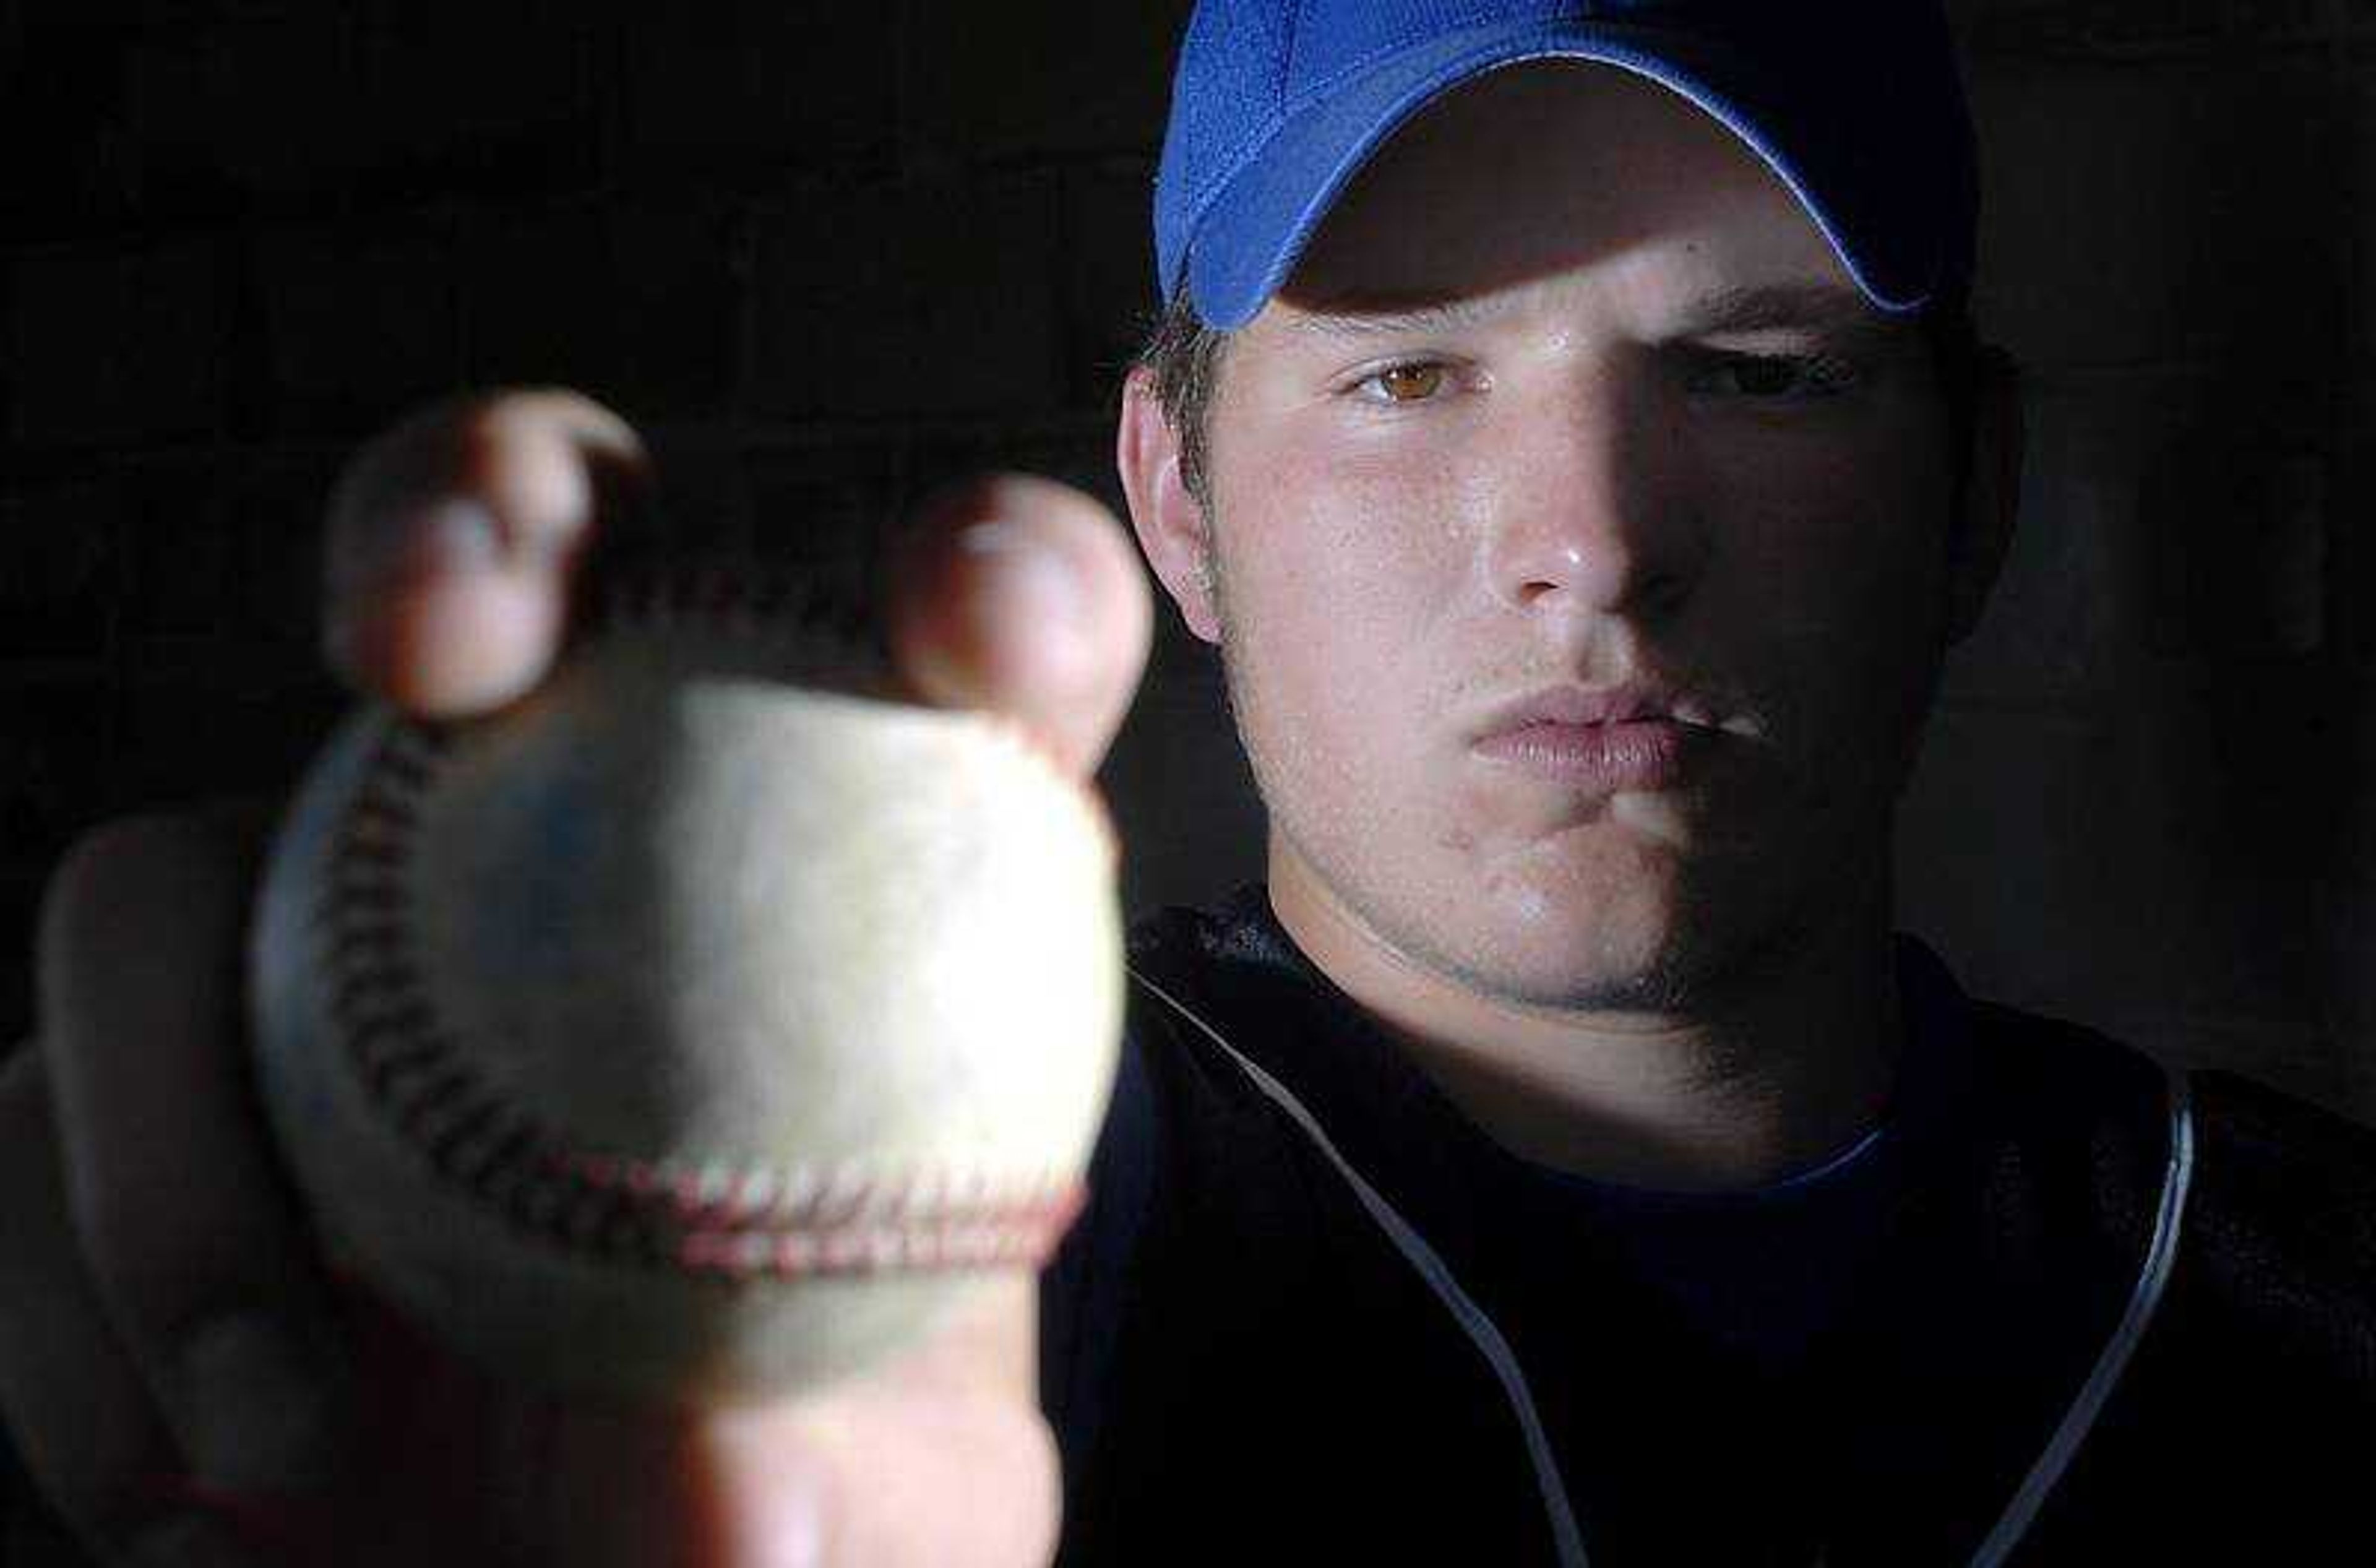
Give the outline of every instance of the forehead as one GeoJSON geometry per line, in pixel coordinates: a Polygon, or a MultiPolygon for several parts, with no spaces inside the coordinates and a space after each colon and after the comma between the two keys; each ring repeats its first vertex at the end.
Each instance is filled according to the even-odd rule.
{"type": "Polygon", "coordinates": [[[1616,66],[1546,60],[1499,70],[1432,104],[1391,139],[1338,199],[1275,306],[1287,312],[1382,309],[1491,292],[1587,271],[1651,305],[1664,292],[1685,297],[1791,285],[1854,290],[1854,284],[1812,220],[1773,171],[1720,123],[1670,89],[1616,66]]]}

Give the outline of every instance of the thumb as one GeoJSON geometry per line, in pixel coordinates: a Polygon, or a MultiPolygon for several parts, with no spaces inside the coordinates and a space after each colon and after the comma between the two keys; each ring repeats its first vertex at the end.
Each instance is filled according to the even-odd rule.
{"type": "Polygon", "coordinates": [[[1152,630],[1152,602],[1134,544],[1106,507],[1078,490],[1047,480],[1010,474],[976,480],[944,492],[926,504],[890,560],[888,619],[894,660],[917,696],[930,704],[991,709],[1019,720],[1068,767],[1086,778],[1099,766],[1129,707],[1146,665],[1152,630]]]}
{"type": "Polygon", "coordinates": [[[535,1542],[535,1558],[600,1568],[661,1563],[721,1568],[1042,1568],[1053,1552],[1060,1504],[1055,1445],[1035,1401],[1036,1295],[1030,1277],[1000,1278],[926,1339],[884,1365],[839,1384],[772,1403],[665,1413],[571,1407],[540,1441],[534,1472],[546,1481],[545,1514],[514,1538],[535,1542]]]}

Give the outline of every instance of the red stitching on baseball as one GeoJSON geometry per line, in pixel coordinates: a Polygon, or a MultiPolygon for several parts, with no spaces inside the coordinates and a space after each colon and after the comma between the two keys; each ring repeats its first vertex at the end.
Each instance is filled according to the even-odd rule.
{"type": "MultiPolygon", "coordinates": [[[[1040,1264],[1085,1201],[1083,1183],[1072,1178],[993,1185],[984,1172],[919,1170],[894,1178],[845,1167],[826,1173],[748,1167],[692,1170],[574,1148],[482,1083],[440,1030],[400,918],[410,906],[405,878],[423,802],[453,739],[439,728],[397,720],[382,737],[334,835],[323,898],[311,914],[330,971],[328,1016],[343,1037],[344,1056],[374,1105],[442,1179],[501,1212],[517,1229],[567,1250],[729,1283],[890,1271],[1040,1264]]],[[[717,567],[695,576],[614,580],[605,597],[606,623],[667,626],[682,612],[743,622],[753,635],[826,630],[848,643],[859,640],[861,613],[765,576],[739,578],[717,567]]],[[[1053,758],[1017,725],[999,728],[1053,768],[1053,758]]],[[[1087,797],[1111,848],[1111,826],[1100,803],[1087,797]]]]}

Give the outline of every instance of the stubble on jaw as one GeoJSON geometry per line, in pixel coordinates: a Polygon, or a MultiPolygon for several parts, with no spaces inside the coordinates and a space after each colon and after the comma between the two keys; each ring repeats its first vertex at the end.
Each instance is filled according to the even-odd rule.
{"type": "MultiPolygon", "coordinates": [[[[1261,711],[1261,699],[1250,692],[1250,636],[1236,608],[1224,523],[1209,495],[1203,501],[1209,549],[1199,565],[1200,581],[1218,627],[1223,703],[1264,805],[1267,826],[1311,871],[1339,914],[1391,962],[1486,1000],[1523,1011],[1594,1015],[1703,1016],[1724,1008],[1727,999],[1754,990],[1788,968],[1789,957],[1815,937],[1802,910],[1768,930],[1742,932],[1721,917],[1707,893],[1686,886],[1668,924],[1668,936],[1644,957],[1618,967],[1602,955],[1587,967],[1604,975],[1589,983],[1531,987],[1513,982],[1509,964],[1495,965],[1490,951],[1466,955],[1410,920],[1396,920],[1381,900],[1363,896],[1372,879],[1329,847],[1330,839],[1304,831],[1281,781],[1299,776],[1306,760],[1274,756],[1249,716],[1261,711]]],[[[1438,836],[1437,848],[1475,864],[1482,847],[1479,836],[1455,824],[1438,836]]],[[[1362,837],[1357,832],[1331,836],[1339,845],[1362,837]]]]}
{"type": "MultiPolygon", "coordinates": [[[[1529,1013],[1716,1018],[1733,1014],[1743,1001],[1785,983],[1820,949],[1839,945],[1848,927],[1886,929],[1894,885],[1889,858],[1894,802],[1854,859],[1870,863],[1837,867],[1837,875],[1808,878],[1786,905],[1762,920],[1743,920],[1736,893],[1685,873],[1664,923],[1664,935],[1649,951],[1616,964],[1605,952],[1580,968],[1596,972],[1586,983],[1528,986],[1513,980],[1510,964],[1496,965],[1491,952],[1465,954],[1365,892],[1371,881],[1321,836],[1304,831],[1279,781],[1296,777],[1298,761],[1271,755],[1248,715],[1262,710],[1246,669],[1253,645],[1232,594],[1229,532],[1209,494],[1203,503],[1210,544],[1199,570],[1218,627],[1223,703],[1262,800],[1269,829],[1312,871],[1333,906],[1390,961],[1486,1000],[1529,1013]]],[[[1481,847],[1478,835],[1455,825],[1439,834],[1435,848],[1473,860],[1481,847]]],[[[1338,845],[1361,836],[1335,834],[1338,845]]],[[[1736,867],[1727,883],[1750,873],[1736,867]]]]}

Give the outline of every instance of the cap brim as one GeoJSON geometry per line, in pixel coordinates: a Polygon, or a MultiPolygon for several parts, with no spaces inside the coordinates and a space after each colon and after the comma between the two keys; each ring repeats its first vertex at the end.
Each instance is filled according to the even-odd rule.
{"type": "Polygon", "coordinates": [[[1409,119],[1446,91],[1490,71],[1533,59],[1569,59],[1625,68],[1674,90],[1722,123],[1765,162],[1792,192],[1875,308],[1895,313],[1920,310],[1931,301],[1942,267],[1940,245],[1919,238],[1942,227],[1881,209],[1885,204],[1922,198],[1919,175],[1908,189],[1895,188],[1886,176],[1891,160],[1935,155],[1918,149],[1860,148],[1848,129],[1806,109],[1828,92],[1888,90],[1868,78],[1832,86],[1800,77],[1788,79],[1689,38],[1638,25],[1570,22],[1467,30],[1383,63],[1365,77],[1285,120],[1254,158],[1216,193],[1196,222],[1185,259],[1192,299],[1206,324],[1224,331],[1245,326],[1287,280],[1325,215],[1364,164],[1409,119]]]}

